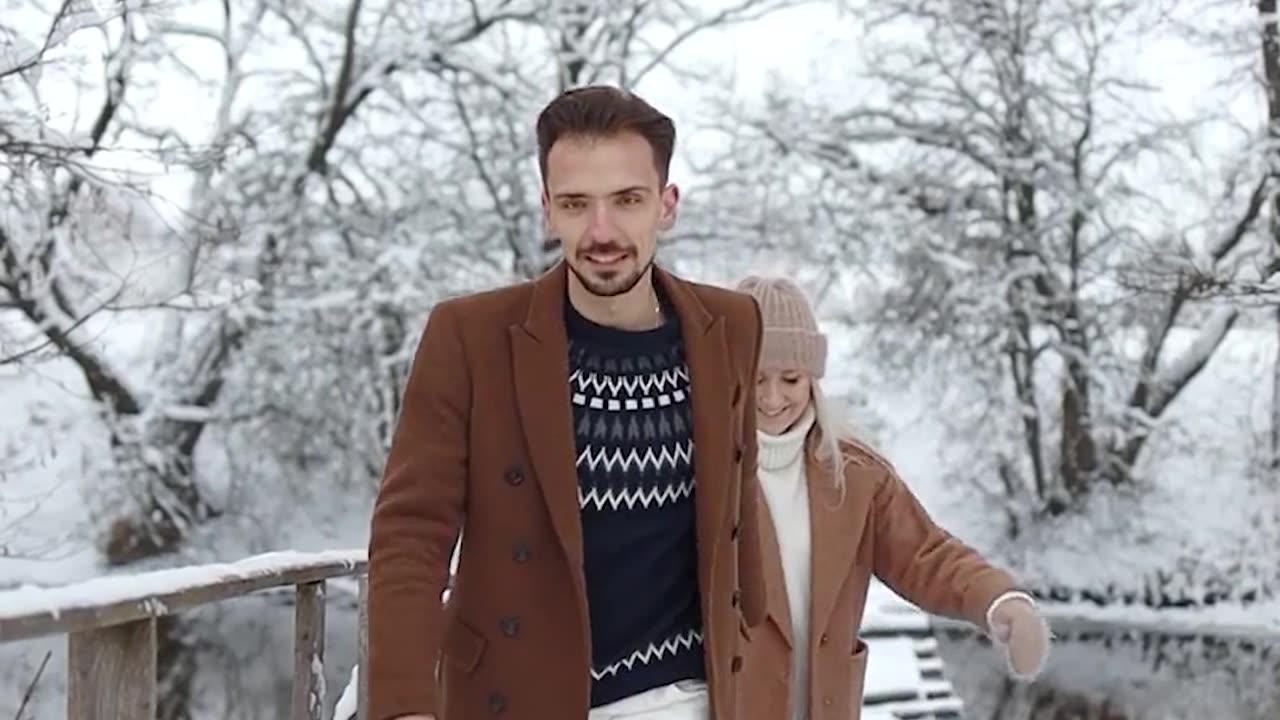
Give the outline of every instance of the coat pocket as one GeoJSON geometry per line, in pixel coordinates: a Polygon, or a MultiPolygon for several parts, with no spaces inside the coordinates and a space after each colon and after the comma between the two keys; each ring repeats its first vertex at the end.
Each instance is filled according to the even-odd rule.
{"type": "Polygon", "coordinates": [[[442,652],[445,661],[449,663],[453,668],[465,673],[471,673],[478,665],[484,653],[486,642],[483,636],[468,625],[459,618],[453,618],[449,623],[444,636],[442,646],[442,652]]]}

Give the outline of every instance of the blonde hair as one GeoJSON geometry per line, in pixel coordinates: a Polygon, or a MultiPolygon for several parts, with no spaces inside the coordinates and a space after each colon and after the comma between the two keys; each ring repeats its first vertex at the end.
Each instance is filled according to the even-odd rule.
{"type": "Polygon", "coordinates": [[[814,408],[814,423],[810,433],[813,442],[815,458],[832,474],[832,482],[840,492],[841,503],[845,496],[845,472],[850,462],[861,465],[871,462],[886,462],[878,452],[860,437],[861,433],[833,406],[822,389],[819,379],[810,377],[811,398],[814,408]]]}

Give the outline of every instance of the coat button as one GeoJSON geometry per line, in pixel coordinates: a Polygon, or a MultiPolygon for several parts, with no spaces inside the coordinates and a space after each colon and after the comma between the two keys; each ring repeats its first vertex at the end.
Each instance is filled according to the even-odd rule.
{"type": "Polygon", "coordinates": [[[507,707],[507,699],[502,693],[494,692],[489,695],[488,702],[488,706],[491,713],[496,714],[504,712],[507,707]]]}
{"type": "Polygon", "coordinates": [[[734,656],[732,660],[730,669],[732,673],[736,673],[740,672],[742,665],[743,661],[741,656],[734,656]]]}
{"type": "Polygon", "coordinates": [[[731,529],[730,536],[731,540],[737,540],[739,535],[740,529],[739,524],[734,524],[731,529]]]}
{"type": "Polygon", "coordinates": [[[513,486],[517,486],[523,483],[524,477],[522,470],[519,466],[512,466],[506,470],[504,477],[507,483],[513,486]]]}
{"type": "Polygon", "coordinates": [[[519,617],[509,616],[501,619],[499,623],[500,630],[504,636],[510,638],[514,637],[519,633],[520,625],[519,617]]]}
{"type": "Polygon", "coordinates": [[[824,633],[820,638],[819,642],[820,646],[824,646],[828,644],[829,640],[828,635],[824,633]]]}
{"type": "Polygon", "coordinates": [[[527,544],[521,542],[517,542],[512,549],[512,559],[517,563],[522,564],[527,562],[531,556],[531,551],[527,544]]]}
{"type": "Polygon", "coordinates": [[[734,590],[731,596],[731,603],[732,607],[738,607],[741,601],[741,594],[740,590],[734,590]]]}
{"type": "Polygon", "coordinates": [[[741,462],[743,454],[743,449],[740,445],[735,448],[735,452],[734,456],[735,462],[741,462]]]}

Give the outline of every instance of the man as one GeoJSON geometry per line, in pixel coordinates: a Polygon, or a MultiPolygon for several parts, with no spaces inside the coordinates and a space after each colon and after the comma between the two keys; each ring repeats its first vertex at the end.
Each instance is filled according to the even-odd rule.
{"type": "Polygon", "coordinates": [[[680,191],[667,178],[676,134],[671,120],[634,95],[602,86],[566,92],[545,108],[536,122],[546,226],[560,241],[564,259],[535,281],[440,302],[431,313],[412,368],[373,519],[369,553],[369,719],[606,720],[624,712],[636,720],[730,720],[746,630],[763,617],[764,595],[756,518],[754,385],[762,330],[758,307],[748,295],[685,281],[654,265],[658,236],[675,222],[680,191]],[[442,608],[452,547],[462,533],[455,584],[442,608]]]}

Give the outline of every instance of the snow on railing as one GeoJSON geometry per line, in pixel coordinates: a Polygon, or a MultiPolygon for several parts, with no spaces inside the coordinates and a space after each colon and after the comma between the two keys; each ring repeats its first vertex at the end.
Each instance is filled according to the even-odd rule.
{"type": "MultiPolygon", "coordinates": [[[[366,552],[362,550],[311,553],[279,552],[250,557],[237,562],[173,568],[135,574],[106,576],[63,586],[47,588],[25,586],[0,593],[0,643],[52,635],[68,634],[67,720],[155,720],[157,697],[157,618],[183,610],[270,589],[291,586],[295,587],[295,669],[290,720],[319,720],[323,719],[326,580],[357,576],[359,588],[359,668],[364,669],[367,643],[366,586],[366,552]]],[[[356,698],[363,699],[368,685],[364,673],[353,670],[356,698]]],[[[355,701],[357,719],[364,720],[364,702],[355,701]]]]}

